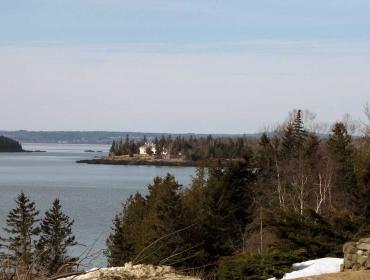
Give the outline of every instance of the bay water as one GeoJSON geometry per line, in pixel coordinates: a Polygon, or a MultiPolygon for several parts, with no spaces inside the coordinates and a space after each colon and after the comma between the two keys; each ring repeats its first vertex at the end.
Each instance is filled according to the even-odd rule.
{"type": "Polygon", "coordinates": [[[163,176],[169,173],[174,175],[180,184],[186,186],[190,184],[191,178],[195,173],[195,169],[191,167],[126,166],[77,164],[76,160],[98,157],[108,154],[109,145],[47,144],[23,144],[24,150],[40,150],[46,152],[18,153],[0,153],[0,236],[5,234],[2,229],[6,224],[6,215],[15,205],[14,199],[22,190],[36,203],[42,217],[44,213],[51,205],[53,199],[57,198],[61,200],[63,211],[75,221],[73,228],[76,238],[80,245],[71,250],[72,254],[79,255],[91,248],[90,254],[97,252],[96,258],[85,262],[88,267],[97,266],[106,266],[105,256],[100,251],[106,248],[105,241],[110,231],[115,213],[121,210],[121,204],[132,194],[139,192],[145,195],[147,191],[147,187],[153,180],[154,176],[163,176]]]}

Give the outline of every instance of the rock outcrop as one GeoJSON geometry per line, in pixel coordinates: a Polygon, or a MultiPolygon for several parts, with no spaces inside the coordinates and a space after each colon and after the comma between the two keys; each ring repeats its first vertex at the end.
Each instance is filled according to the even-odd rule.
{"type": "Polygon", "coordinates": [[[344,257],[344,261],[342,269],[343,271],[350,270],[356,270],[354,271],[363,270],[370,270],[370,238],[364,238],[356,242],[350,242],[346,243],[343,247],[344,257]]]}
{"type": "Polygon", "coordinates": [[[100,279],[109,280],[200,280],[199,278],[181,275],[177,273],[171,267],[165,266],[139,265],[132,265],[131,263],[127,263],[124,267],[100,268],[96,268],[92,269],[85,274],[63,278],[58,279],[61,280],[96,280],[100,279]]]}

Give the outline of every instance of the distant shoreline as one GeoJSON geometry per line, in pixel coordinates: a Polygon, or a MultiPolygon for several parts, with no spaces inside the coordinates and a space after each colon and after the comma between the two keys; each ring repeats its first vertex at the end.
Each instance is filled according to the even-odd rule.
{"type": "Polygon", "coordinates": [[[47,151],[41,150],[24,150],[20,151],[0,151],[0,153],[44,153],[47,151]]]}
{"type": "Polygon", "coordinates": [[[253,133],[243,134],[237,133],[233,134],[221,133],[181,133],[159,132],[133,132],[101,131],[28,131],[24,130],[10,131],[0,130],[0,134],[18,141],[22,143],[69,144],[94,144],[111,145],[113,140],[125,139],[127,135],[131,140],[140,141],[145,137],[149,140],[153,140],[156,138],[171,136],[173,138],[180,136],[186,138],[194,137],[195,138],[205,138],[212,134],[212,137],[237,138],[242,137],[259,138],[261,133],[253,133]]]}

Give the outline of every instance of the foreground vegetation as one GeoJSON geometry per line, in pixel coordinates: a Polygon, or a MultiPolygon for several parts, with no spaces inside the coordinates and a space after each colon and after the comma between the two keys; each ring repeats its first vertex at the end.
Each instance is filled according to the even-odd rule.
{"type": "MultiPolygon", "coordinates": [[[[175,267],[179,272],[192,275],[203,275],[203,279],[266,279],[272,277],[280,277],[289,271],[292,263],[329,256],[342,256],[342,245],[347,241],[370,235],[370,111],[366,110],[369,121],[361,126],[361,133],[354,137],[350,134],[355,128],[349,120],[332,124],[328,135],[313,128],[321,127],[312,122],[308,112],[298,111],[294,112],[286,122],[270,133],[262,134],[258,142],[235,139],[231,140],[207,138],[199,141],[203,155],[214,143],[229,143],[226,154],[235,149],[235,143],[243,143],[235,159],[230,161],[216,160],[214,166],[198,167],[191,185],[186,187],[181,186],[172,175],[154,178],[146,196],[137,193],[128,198],[114,219],[112,229],[107,242],[106,254],[109,266],[121,266],[128,262],[158,265],[169,265],[175,267]]],[[[57,275],[76,272],[80,264],[78,258],[70,256],[67,249],[77,244],[72,232],[73,221],[62,212],[60,202],[56,199],[41,221],[35,204],[22,192],[16,199],[16,206],[7,216],[6,234],[1,240],[0,276],[4,279],[53,278],[57,275]]]]}
{"type": "Polygon", "coordinates": [[[311,128],[319,127],[303,120],[309,119],[302,111],[295,111],[291,118],[272,133],[262,135],[257,145],[248,145],[243,148],[242,159],[210,168],[199,168],[190,188],[181,187],[171,174],[163,178],[156,178],[148,188],[148,195],[135,194],[128,199],[115,219],[111,234],[107,242],[107,257],[110,265],[117,266],[129,261],[137,263],[163,264],[175,266],[181,271],[201,271],[205,274],[220,279],[264,279],[275,276],[280,277],[289,270],[292,263],[309,259],[331,256],[342,256],[342,245],[346,241],[370,234],[370,122],[361,128],[361,136],[354,138],[349,134],[353,127],[350,122],[338,122],[332,125],[328,138],[311,128]]]}
{"type": "Polygon", "coordinates": [[[61,275],[76,270],[79,264],[78,258],[69,256],[67,250],[71,247],[77,245],[72,230],[73,221],[62,212],[60,201],[57,199],[54,200],[50,209],[46,211],[43,218],[39,219],[39,212],[36,208],[35,202],[32,202],[22,191],[15,200],[16,207],[10,211],[7,217],[5,231],[6,235],[1,238],[0,271],[0,279],[24,279],[24,280],[37,278],[42,279],[57,275],[61,275]]]}

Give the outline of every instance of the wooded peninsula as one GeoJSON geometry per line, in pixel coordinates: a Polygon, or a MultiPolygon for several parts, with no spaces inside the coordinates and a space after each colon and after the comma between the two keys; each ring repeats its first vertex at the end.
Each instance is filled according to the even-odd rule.
{"type": "Polygon", "coordinates": [[[10,138],[4,136],[0,136],[0,152],[24,152],[24,151],[21,144],[17,141],[10,138]]]}
{"type": "Polygon", "coordinates": [[[127,135],[124,141],[122,138],[113,142],[110,149],[109,156],[95,159],[77,161],[78,163],[99,164],[124,165],[146,165],[169,166],[214,166],[221,162],[226,162],[232,160],[241,160],[245,154],[249,153],[249,148],[258,142],[256,138],[243,136],[237,137],[214,137],[210,135],[203,137],[191,137],[177,136],[175,137],[162,135],[160,138],[156,137],[151,141],[145,136],[139,141],[131,139],[127,135]]]}

